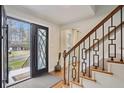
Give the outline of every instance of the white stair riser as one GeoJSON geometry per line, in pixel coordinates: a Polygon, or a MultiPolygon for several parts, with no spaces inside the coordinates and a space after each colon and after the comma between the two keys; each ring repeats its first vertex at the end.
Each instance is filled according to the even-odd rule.
{"type": "Polygon", "coordinates": [[[124,80],[124,64],[119,64],[109,63],[107,64],[108,68],[108,72],[112,72],[114,74],[112,75],[111,75],[99,72],[93,71],[92,72],[92,78],[97,80],[95,81],[97,82],[89,81],[91,80],[82,79],[83,86],[87,88],[101,88],[99,87],[104,88],[114,88],[121,87],[119,88],[123,87],[124,89],[124,82],[123,84],[124,80]]]}

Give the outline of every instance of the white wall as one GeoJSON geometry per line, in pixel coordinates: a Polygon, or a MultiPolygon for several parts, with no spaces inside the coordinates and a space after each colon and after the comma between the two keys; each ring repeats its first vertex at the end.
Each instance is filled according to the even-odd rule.
{"type": "Polygon", "coordinates": [[[111,4],[110,6],[104,5],[106,6],[102,5],[100,6],[96,6],[95,9],[96,9],[95,12],[96,10],[95,14],[96,12],[95,16],[92,17],[84,20],[79,20],[81,21],[74,22],[70,24],[62,25],[61,27],[61,31],[68,29],[77,29],[82,32],[82,36],[84,36],[94,27],[108,14],[117,6],[112,6],[111,4]]]}
{"type": "Polygon", "coordinates": [[[38,24],[44,26],[48,27],[49,29],[49,72],[54,70],[54,66],[56,65],[58,57],[59,47],[59,32],[60,30],[58,25],[51,23],[40,18],[36,16],[34,16],[29,12],[25,10],[20,8],[16,8],[9,6],[5,6],[6,11],[7,15],[13,17],[24,20],[29,22],[38,24]]]}

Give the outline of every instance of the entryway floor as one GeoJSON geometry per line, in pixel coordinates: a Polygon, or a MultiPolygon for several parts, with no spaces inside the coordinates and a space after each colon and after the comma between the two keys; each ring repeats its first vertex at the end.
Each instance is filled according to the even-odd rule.
{"type": "Polygon", "coordinates": [[[62,78],[60,77],[54,76],[50,74],[45,74],[39,77],[33,78],[25,81],[12,86],[9,88],[49,88],[53,86],[55,84],[60,81],[62,81],[62,78]]]}

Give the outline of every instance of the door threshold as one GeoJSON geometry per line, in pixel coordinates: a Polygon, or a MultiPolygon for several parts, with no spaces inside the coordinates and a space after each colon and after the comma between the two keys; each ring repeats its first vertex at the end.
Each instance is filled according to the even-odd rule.
{"type": "Polygon", "coordinates": [[[15,82],[16,83],[6,85],[6,88],[8,88],[17,84],[21,83],[30,79],[31,79],[31,77],[27,77],[29,78],[26,78],[22,80],[15,82]]]}

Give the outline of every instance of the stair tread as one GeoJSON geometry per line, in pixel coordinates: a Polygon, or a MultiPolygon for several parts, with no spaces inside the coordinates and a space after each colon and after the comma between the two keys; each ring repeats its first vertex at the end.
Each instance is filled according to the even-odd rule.
{"type": "Polygon", "coordinates": [[[112,60],[114,61],[109,60],[106,62],[112,63],[123,64],[124,64],[124,61],[121,62],[121,61],[114,60],[116,61],[112,60]]]}
{"type": "Polygon", "coordinates": [[[85,76],[81,73],[80,72],[80,77],[84,78],[85,79],[90,80],[96,82],[96,80],[91,77],[90,77],[86,75],[85,76]]]}
{"type": "Polygon", "coordinates": [[[95,67],[91,67],[91,70],[94,71],[103,73],[111,75],[113,75],[113,73],[111,72],[109,72],[105,70],[103,72],[102,68],[98,67],[97,70],[95,67]]]}
{"type": "Polygon", "coordinates": [[[52,88],[69,88],[69,86],[63,83],[65,82],[62,80],[58,82],[51,87],[52,88]]]}
{"type": "Polygon", "coordinates": [[[77,85],[81,87],[82,87],[84,86],[79,83],[81,82],[73,81],[69,81],[72,83],[77,85]]]}
{"type": "Polygon", "coordinates": [[[64,85],[63,88],[71,88],[67,85],[64,85]]]}

